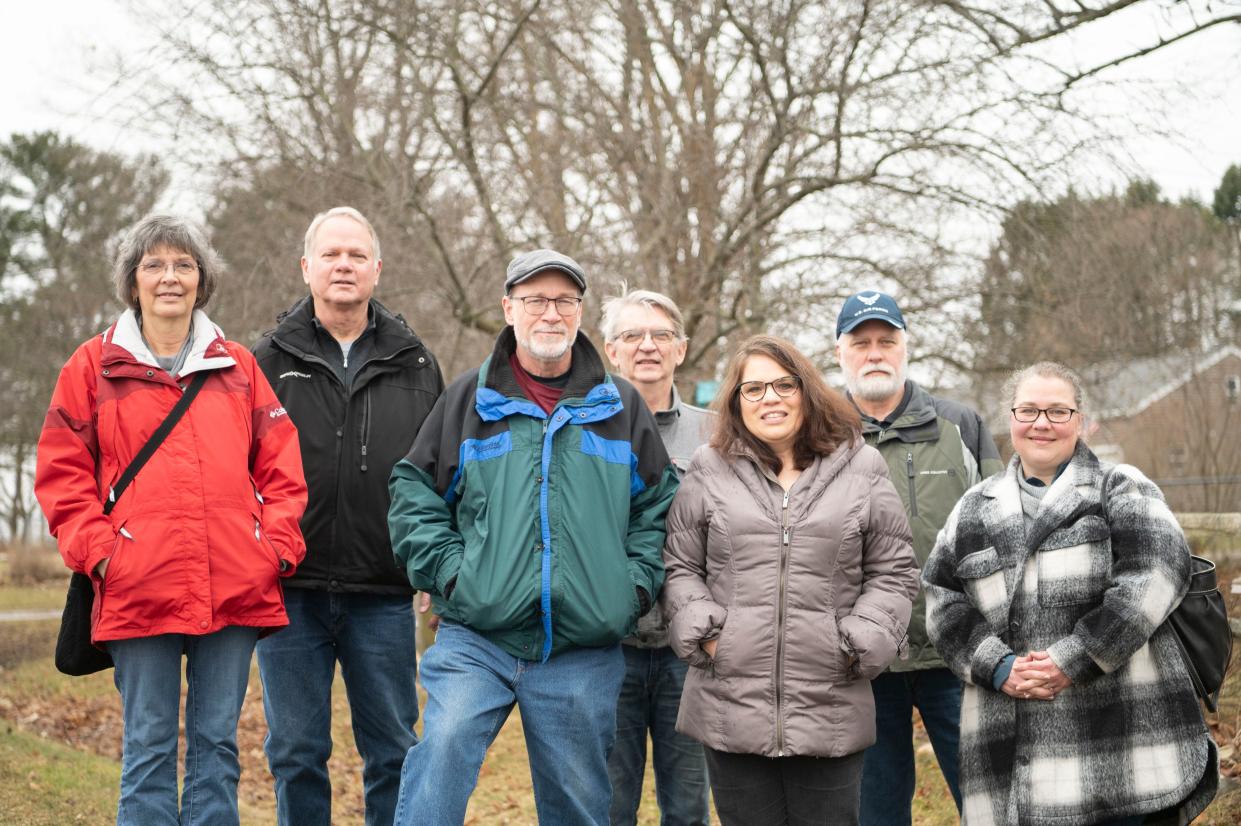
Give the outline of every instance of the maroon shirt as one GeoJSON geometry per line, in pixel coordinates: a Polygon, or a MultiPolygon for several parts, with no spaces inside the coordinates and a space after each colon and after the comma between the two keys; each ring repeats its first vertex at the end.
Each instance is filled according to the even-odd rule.
{"type": "Polygon", "coordinates": [[[558,377],[542,380],[532,375],[522,367],[515,352],[510,357],[510,366],[516,380],[527,399],[532,400],[549,415],[562,395],[564,386],[567,382],[568,372],[558,377]]]}

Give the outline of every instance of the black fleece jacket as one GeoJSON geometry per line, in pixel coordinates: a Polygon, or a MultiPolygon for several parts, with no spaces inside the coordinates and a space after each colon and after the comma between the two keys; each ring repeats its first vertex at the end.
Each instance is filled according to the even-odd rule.
{"type": "Polygon", "coordinates": [[[316,324],[312,299],[308,295],[279,317],[276,329],[264,335],[253,349],[259,364],[298,430],[310,501],[300,524],[307,544],[306,558],[286,586],[335,591],[404,594],[413,592],[403,572],[395,565],[387,527],[389,475],[395,463],[404,457],[444,386],[441,371],[433,355],[402,319],[372,299],[366,341],[353,345],[360,359],[347,387],[339,350],[330,353],[324,348],[338,345],[316,324]]]}

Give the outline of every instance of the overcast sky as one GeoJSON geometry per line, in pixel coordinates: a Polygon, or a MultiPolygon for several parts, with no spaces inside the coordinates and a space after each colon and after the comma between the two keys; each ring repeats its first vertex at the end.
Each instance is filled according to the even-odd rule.
{"type": "MultiPolygon", "coordinates": [[[[3,0],[0,27],[6,35],[0,54],[0,137],[16,131],[55,129],[101,149],[125,151],[144,146],[140,129],[118,126],[118,101],[106,95],[108,57],[125,48],[148,49],[148,37],[117,0],[3,0]]],[[[1167,118],[1151,118],[1149,130],[1126,141],[1120,152],[1133,158],[1124,170],[1091,168],[1074,175],[1088,192],[1115,183],[1128,173],[1152,176],[1172,198],[1191,194],[1207,202],[1229,164],[1241,162],[1241,42],[1241,26],[1222,26],[1148,57],[1113,76],[1132,82],[1126,100],[1106,102],[1142,110],[1153,100],[1166,96],[1167,118]],[[1169,132],[1176,137],[1155,136],[1155,132],[1169,132]]],[[[1105,39],[1079,42],[1072,49],[1085,60],[1149,42],[1161,29],[1162,4],[1153,2],[1111,25],[1105,39]]]]}

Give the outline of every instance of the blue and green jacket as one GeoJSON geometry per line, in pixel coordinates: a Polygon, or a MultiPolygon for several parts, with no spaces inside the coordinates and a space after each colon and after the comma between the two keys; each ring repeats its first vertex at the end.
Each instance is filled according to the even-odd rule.
{"type": "Polygon", "coordinates": [[[501,332],[493,352],[480,368],[463,374],[445,390],[423,425],[409,454],[395,466],[390,481],[389,528],[395,557],[415,589],[431,593],[437,614],[473,629],[518,658],[543,660],[568,649],[609,645],[632,633],[641,610],[637,587],[655,600],[663,581],[664,518],[678,483],[652,416],[637,391],[624,380],[610,378],[595,347],[580,333],[573,347],[571,373],[561,399],[549,415],[522,393],[508,361],[516,345],[511,326],[501,332]]]}

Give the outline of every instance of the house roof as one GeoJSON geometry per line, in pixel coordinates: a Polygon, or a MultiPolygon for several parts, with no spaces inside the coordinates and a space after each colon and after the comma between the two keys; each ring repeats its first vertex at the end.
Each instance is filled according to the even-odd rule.
{"type": "Polygon", "coordinates": [[[1094,419],[1102,420],[1134,416],[1187,383],[1193,377],[1212,368],[1229,356],[1241,359],[1241,348],[1229,344],[1210,353],[1199,353],[1180,351],[1150,358],[1121,360],[1096,364],[1081,371],[1082,379],[1098,406],[1094,419]]]}

